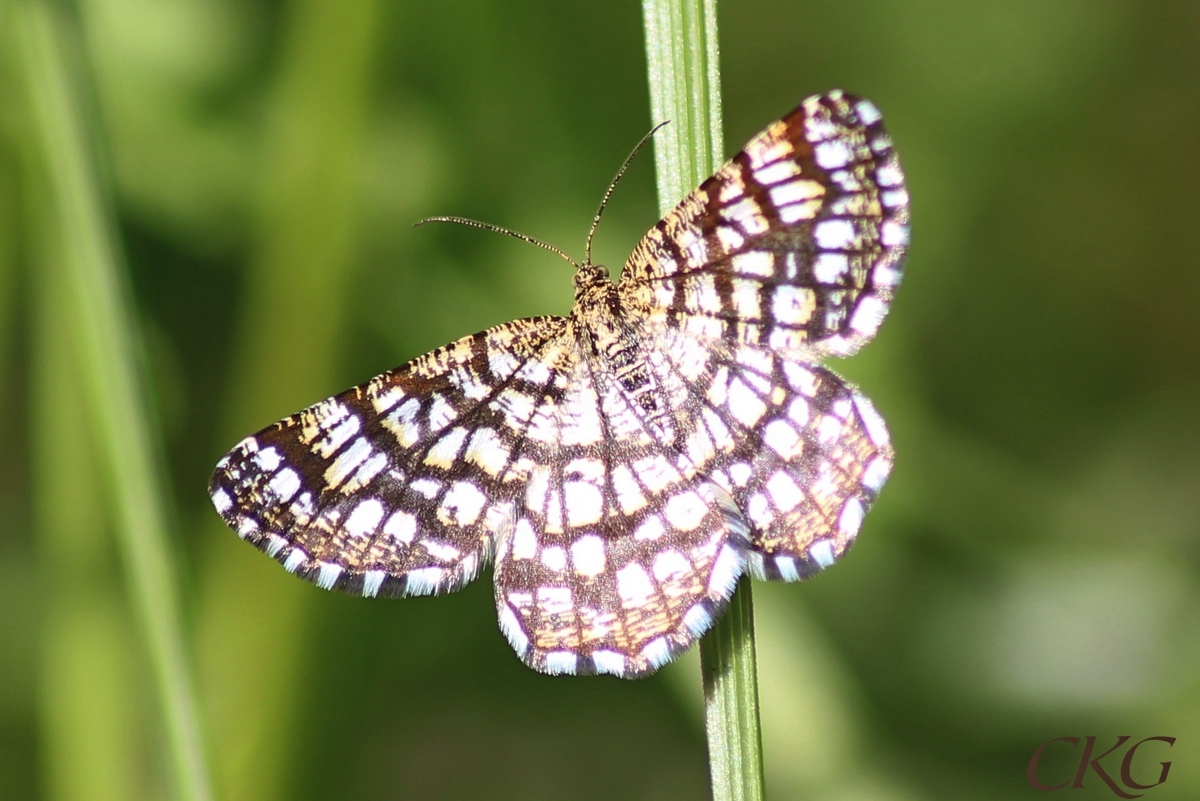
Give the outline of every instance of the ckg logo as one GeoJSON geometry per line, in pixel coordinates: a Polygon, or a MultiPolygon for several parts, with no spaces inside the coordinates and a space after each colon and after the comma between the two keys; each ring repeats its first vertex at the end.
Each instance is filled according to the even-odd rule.
{"type": "MultiPolygon", "coordinates": [[[[1027,777],[1030,786],[1042,791],[1055,791],[1067,788],[1084,790],[1084,781],[1089,771],[1094,771],[1115,795],[1123,799],[1134,799],[1146,794],[1141,792],[1135,794],[1127,791],[1145,791],[1165,783],[1172,763],[1168,761],[1159,762],[1160,769],[1157,780],[1151,783],[1142,783],[1134,778],[1134,760],[1139,748],[1146,744],[1156,742],[1166,743],[1166,748],[1173,747],[1176,737],[1156,736],[1148,737],[1133,744],[1126,749],[1116,772],[1123,787],[1108,772],[1114,768],[1111,759],[1107,768],[1100,762],[1123,747],[1132,737],[1122,734],[1113,746],[1099,755],[1095,755],[1097,736],[1087,736],[1074,778],[1057,784],[1047,785],[1038,776],[1039,763],[1044,752],[1051,743],[1063,742],[1071,744],[1072,748],[1078,747],[1082,739],[1078,737],[1058,737],[1040,744],[1028,762],[1027,777]]],[[[1151,758],[1148,753],[1139,762],[1138,773],[1141,778],[1145,779],[1152,770],[1146,767],[1147,758],[1151,758]]],[[[1160,756],[1163,746],[1147,746],[1147,751],[1153,747],[1160,756]]]]}

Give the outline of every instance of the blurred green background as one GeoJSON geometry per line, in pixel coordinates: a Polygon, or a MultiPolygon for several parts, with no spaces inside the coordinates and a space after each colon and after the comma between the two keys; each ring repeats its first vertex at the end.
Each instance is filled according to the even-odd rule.
{"type": "MultiPolygon", "coordinates": [[[[766,770],[772,799],[995,799],[1044,797],[1025,782],[1026,761],[1040,742],[1059,736],[1177,736],[1177,745],[1140,758],[1135,775],[1148,782],[1160,758],[1175,762],[1153,799],[1200,798],[1200,197],[1200,4],[1109,0],[751,2],[720,6],[727,151],[808,96],[837,85],[874,99],[883,110],[909,178],[915,223],[906,283],[876,342],[837,368],[860,383],[890,422],[898,465],[851,556],[817,581],[756,587],[766,770]]],[[[214,788],[221,801],[352,798],[697,799],[709,793],[695,654],[643,682],[540,677],[519,664],[497,629],[488,578],[451,597],[385,602],[336,596],[295,580],[221,526],[204,493],[211,466],[242,435],[453,338],[517,316],[567,311],[571,275],[560,259],[505,238],[451,226],[410,228],[422,216],[458,213],[518,229],[579,254],[595,206],[620,160],[650,125],[640,5],[633,3],[333,0],[79,0],[70,9],[88,106],[144,342],[144,364],[173,499],[172,535],[214,788]]],[[[91,444],[76,370],[57,345],[70,325],[38,278],[47,231],[20,37],[6,16],[33,0],[0,0],[0,453],[0,799],[154,799],[169,793],[163,729],[112,530],[109,482],[91,444]]],[[[642,156],[617,194],[597,238],[598,259],[615,267],[656,218],[652,158],[642,156]]],[[[1045,778],[1069,779],[1075,765],[1066,746],[1045,762],[1045,778]]],[[[1114,797],[1093,772],[1071,798],[1114,797]]]]}

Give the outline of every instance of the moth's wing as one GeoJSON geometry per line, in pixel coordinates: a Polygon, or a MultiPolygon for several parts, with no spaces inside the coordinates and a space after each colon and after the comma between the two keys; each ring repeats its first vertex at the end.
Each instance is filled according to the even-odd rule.
{"type": "Polygon", "coordinates": [[[517,500],[513,528],[497,544],[495,588],[500,627],[523,661],[545,673],[606,673],[629,678],[651,673],[701,636],[725,606],[743,569],[747,527],[726,491],[652,438],[624,395],[581,361],[564,394],[539,403],[518,460],[530,476],[523,495],[517,500]]]}
{"type": "Polygon", "coordinates": [[[856,538],[864,516],[876,499],[893,465],[893,451],[885,424],[868,399],[858,389],[822,365],[795,360],[785,353],[746,344],[725,345],[676,330],[662,333],[661,344],[650,357],[659,384],[670,388],[681,434],[674,447],[693,468],[727,490],[748,523],[752,550],[748,557],[749,568],[757,577],[791,580],[807,577],[841,558],[856,538]]]}
{"type": "Polygon", "coordinates": [[[742,151],[691,194],[649,232],[634,251],[621,274],[624,301],[664,326],[680,328],[709,339],[740,342],[795,353],[813,359],[825,355],[850,355],[874,335],[888,309],[899,281],[908,240],[909,204],[902,171],[877,108],[868,101],[837,91],[806,99],[797,109],[753,138],[742,151]]]}
{"type": "Polygon", "coordinates": [[[909,209],[903,174],[877,108],[870,102],[836,91],[806,99],[798,108],[751,140],[746,148],[684,200],[643,239],[626,265],[621,286],[623,302],[642,316],[647,337],[656,341],[648,360],[675,413],[676,451],[729,492],[751,527],[750,569],[759,576],[792,580],[809,575],[844,555],[891,468],[893,456],[886,426],[860,391],[817,363],[822,356],[851,354],[876,333],[899,283],[908,239],[909,209]]]}
{"type": "Polygon", "coordinates": [[[324,587],[364,595],[418,595],[454,591],[473,579],[490,558],[495,535],[510,523],[514,500],[524,495],[523,477],[511,468],[528,410],[512,403],[515,394],[531,398],[554,392],[563,380],[552,361],[567,327],[563,318],[543,317],[516,321],[464,338],[285,419],[242,441],[219,462],[210,482],[210,495],[218,513],[240,536],[282,563],[284,568],[324,587]]]}

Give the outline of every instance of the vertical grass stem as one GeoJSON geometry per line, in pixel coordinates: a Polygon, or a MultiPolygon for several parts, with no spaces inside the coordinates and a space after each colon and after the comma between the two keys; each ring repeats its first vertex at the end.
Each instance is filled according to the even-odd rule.
{"type": "Polygon", "coordinates": [[[37,152],[55,215],[55,230],[73,323],[69,332],[78,363],[96,449],[106,469],[128,594],[149,654],[173,769],[174,796],[185,801],[207,801],[211,796],[188,666],[185,658],[178,593],[168,548],[165,491],[153,428],[138,372],[138,339],[123,278],[123,268],[111,210],[93,154],[81,97],[85,96],[66,21],[47,3],[26,0],[14,4],[13,12],[33,118],[37,152]]]}
{"type": "MultiPolygon", "coordinates": [[[[723,159],[716,0],[643,0],[652,122],[673,121],[656,137],[655,146],[659,205],[664,214],[715,170],[723,159]]],[[[743,579],[724,616],[702,640],[700,647],[712,787],[715,801],[752,801],[764,797],[752,606],[750,580],[743,579]]]]}

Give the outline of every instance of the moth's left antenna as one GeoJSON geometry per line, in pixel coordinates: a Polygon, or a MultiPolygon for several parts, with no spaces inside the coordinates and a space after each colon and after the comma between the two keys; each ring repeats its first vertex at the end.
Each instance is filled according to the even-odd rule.
{"type": "Polygon", "coordinates": [[[499,226],[467,218],[452,216],[436,216],[423,219],[414,224],[415,227],[432,222],[444,222],[457,223],[510,236],[545,249],[557,254],[574,266],[578,270],[579,264],[559,248],[527,235],[499,226]]]}

